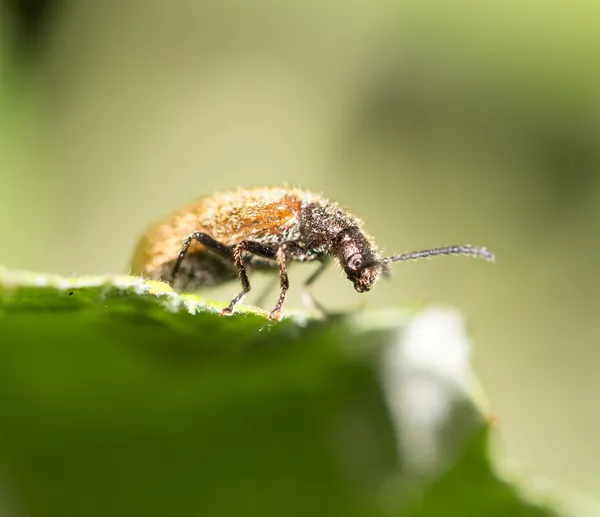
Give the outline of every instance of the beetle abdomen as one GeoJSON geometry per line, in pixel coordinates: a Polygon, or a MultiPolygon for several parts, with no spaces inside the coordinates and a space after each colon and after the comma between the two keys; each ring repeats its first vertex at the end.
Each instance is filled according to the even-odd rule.
{"type": "Polygon", "coordinates": [[[202,251],[192,254],[187,254],[181,263],[175,278],[173,278],[173,269],[175,260],[163,264],[152,276],[156,280],[166,281],[177,291],[195,291],[203,287],[215,286],[233,280],[237,278],[237,274],[231,261],[206,251],[202,251]]]}

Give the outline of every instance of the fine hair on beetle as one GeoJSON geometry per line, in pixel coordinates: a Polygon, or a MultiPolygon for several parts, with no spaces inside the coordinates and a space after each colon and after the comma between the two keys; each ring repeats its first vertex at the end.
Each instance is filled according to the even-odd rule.
{"type": "Polygon", "coordinates": [[[337,261],[357,292],[368,292],[381,275],[388,275],[390,263],[446,255],[467,255],[494,261],[494,255],[487,248],[467,245],[446,246],[386,257],[382,257],[373,239],[363,231],[361,221],[331,201],[310,191],[286,187],[266,187],[220,193],[200,199],[151,226],[142,237],[135,251],[130,271],[153,279],[167,281],[178,291],[192,291],[207,286],[218,285],[239,278],[243,288],[220,313],[224,315],[232,314],[236,305],[251,289],[248,273],[249,269],[278,270],[280,281],[279,297],[268,318],[280,319],[289,287],[287,267],[290,262],[317,262],[318,267],[303,284],[306,289],[319,277],[332,259],[337,261]]]}

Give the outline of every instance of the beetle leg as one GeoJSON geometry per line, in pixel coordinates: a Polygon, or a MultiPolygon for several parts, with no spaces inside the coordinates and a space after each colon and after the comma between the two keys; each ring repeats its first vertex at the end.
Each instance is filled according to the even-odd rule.
{"type": "Polygon", "coordinates": [[[180,251],[179,255],[173,267],[171,275],[172,275],[173,281],[187,253],[189,247],[194,240],[195,240],[204,245],[207,249],[227,258],[233,258],[232,248],[214,239],[207,234],[202,232],[194,232],[188,236],[180,251]]]}
{"type": "MultiPolygon", "coordinates": [[[[302,257],[307,255],[306,249],[295,241],[283,241],[280,245],[280,247],[285,247],[286,258],[293,257],[302,257]]],[[[272,279],[259,296],[256,300],[256,305],[260,306],[264,305],[264,302],[267,296],[271,291],[274,287],[277,281],[277,277],[273,277],[272,279]]]]}
{"type": "MultiPolygon", "coordinates": [[[[277,305],[271,314],[276,317],[285,299],[287,291],[287,273],[285,269],[285,260],[287,256],[297,257],[301,260],[316,260],[310,256],[306,248],[295,241],[286,241],[281,244],[279,250],[286,252],[279,261],[281,270],[281,291],[279,300],[277,305]],[[284,288],[284,275],[286,284],[284,288]]],[[[328,315],[328,311],[319,303],[315,300],[310,291],[309,288],[323,272],[330,261],[324,255],[315,259],[320,262],[319,266],[303,284],[302,299],[305,306],[310,309],[318,311],[324,315],[328,315]]]]}
{"type": "Polygon", "coordinates": [[[253,254],[272,259],[276,258],[277,254],[274,247],[255,241],[244,240],[233,246],[233,251],[234,265],[239,274],[242,285],[242,291],[237,294],[232,300],[228,306],[221,311],[221,315],[231,315],[236,304],[240,302],[243,297],[249,292],[251,288],[244,262],[243,256],[244,252],[253,254]]]}

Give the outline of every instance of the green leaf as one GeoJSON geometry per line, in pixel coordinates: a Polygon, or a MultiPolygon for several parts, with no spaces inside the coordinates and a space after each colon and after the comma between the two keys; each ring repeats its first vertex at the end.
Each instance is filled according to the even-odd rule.
{"type": "Polygon", "coordinates": [[[177,515],[270,516],[547,516],[559,514],[533,502],[529,495],[497,474],[489,447],[490,424],[468,365],[469,346],[460,315],[449,309],[392,310],[335,315],[323,320],[301,312],[292,312],[280,322],[270,322],[263,311],[242,306],[231,318],[217,314],[225,304],[173,293],[167,285],[124,276],[73,278],[0,270],[0,506],[1,515],[56,516],[173,516],[177,515]]]}

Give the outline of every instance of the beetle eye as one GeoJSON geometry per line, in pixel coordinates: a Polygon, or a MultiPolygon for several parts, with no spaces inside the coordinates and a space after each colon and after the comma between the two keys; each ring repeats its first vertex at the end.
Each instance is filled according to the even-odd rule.
{"type": "Polygon", "coordinates": [[[358,270],[360,267],[362,263],[362,256],[359,254],[354,254],[349,260],[349,266],[354,270],[358,270]]]}

